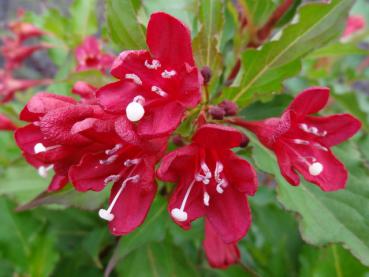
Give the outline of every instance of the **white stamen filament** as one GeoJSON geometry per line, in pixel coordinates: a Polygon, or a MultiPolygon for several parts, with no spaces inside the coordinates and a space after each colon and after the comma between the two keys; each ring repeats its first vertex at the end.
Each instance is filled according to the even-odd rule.
{"type": "Polygon", "coordinates": [[[134,97],[133,101],[128,104],[126,108],[126,114],[129,121],[134,122],[139,121],[144,116],[145,112],[143,105],[145,101],[145,100],[141,95],[137,95],[139,96],[134,97]]]}
{"type": "Polygon", "coordinates": [[[317,159],[313,157],[308,157],[304,158],[301,158],[302,162],[306,164],[308,167],[309,174],[313,176],[317,176],[321,174],[323,172],[324,168],[323,164],[319,162],[317,162],[317,159]],[[312,162],[313,163],[311,163],[306,159],[311,158],[312,162]]]}
{"type": "Polygon", "coordinates": [[[307,124],[303,123],[302,122],[299,126],[302,130],[308,133],[310,133],[317,136],[323,137],[327,135],[327,131],[323,130],[325,131],[320,132],[318,128],[314,126],[308,126],[307,124]]]}
{"type": "Polygon", "coordinates": [[[137,165],[141,160],[140,158],[135,158],[137,159],[128,159],[124,162],[124,166],[129,167],[133,165],[137,165]]]}
{"type": "Polygon", "coordinates": [[[52,163],[51,165],[47,166],[40,166],[38,169],[38,173],[41,177],[46,178],[47,178],[48,174],[48,170],[49,172],[54,167],[52,163]]]}
{"type": "Polygon", "coordinates": [[[112,221],[114,218],[114,214],[111,213],[111,212],[115,205],[119,197],[124,190],[128,182],[131,181],[135,183],[137,183],[139,179],[139,175],[134,175],[136,176],[129,177],[123,181],[123,182],[119,190],[116,194],[114,198],[110,204],[107,210],[103,209],[100,209],[99,212],[99,216],[103,219],[108,221],[112,221]]]}
{"type": "Polygon", "coordinates": [[[159,87],[155,86],[152,86],[151,90],[160,96],[165,97],[168,95],[168,94],[159,87]]]}
{"type": "Polygon", "coordinates": [[[153,59],[151,63],[147,60],[146,59],[144,63],[145,65],[148,69],[155,69],[155,70],[161,67],[161,65],[159,61],[154,59],[153,59]]]}
{"type": "Polygon", "coordinates": [[[188,216],[188,215],[184,210],[187,200],[192,189],[194,185],[196,180],[193,180],[186,192],[186,193],[179,209],[177,208],[172,209],[171,212],[172,217],[177,221],[182,222],[187,220],[188,216]]]}
{"type": "Polygon", "coordinates": [[[112,175],[108,176],[108,177],[104,179],[104,183],[107,184],[109,184],[111,182],[115,183],[120,177],[120,175],[112,175]]]}
{"type": "Polygon", "coordinates": [[[117,144],[111,149],[109,149],[105,151],[105,154],[108,155],[112,155],[114,154],[122,148],[124,146],[121,144],[117,144]]]}
{"type": "Polygon", "coordinates": [[[57,148],[61,146],[59,145],[58,145],[46,147],[41,143],[37,143],[36,145],[35,143],[34,149],[34,153],[37,154],[44,152],[46,152],[50,150],[56,149],[57,148]]]}
{"type": "Polygon", "coordinates": [[[165,70],[161,73],[162,78],[167,78],[167,79],[172,77],[176,75],[176,71],[174,70],[169,70],[171,71],[165,70]]]}
{"type": "Polygon", "coordinates": [[[138,75],[131,73],[127,73],[126,75],[125,73],[125,78],[128,79],[132,80],[134,83],[138,85],[142,85],[142,80],[140,79],[138,75]]]}
{"type": "Polygon", "coordinates": [[[118,157],[118,155],[112,155],[107,158],[108,159],[103,160],[99,160],[99,163],[102,165],[109,165],[113,163],[118,157]]]}
{"type": "Polygon", "coordinates": [[[205,191],[204,193],[203,200],[205,206],[209,206],[209,202],[210,198],[209,194],[205,191]]]}
{"type": "Polygon", "coordinates": [[[313,146],[320,150],[322,150],[326,152],[328,151],[328,148],[325,147],[318,143],[314,143],[313,146]]]}

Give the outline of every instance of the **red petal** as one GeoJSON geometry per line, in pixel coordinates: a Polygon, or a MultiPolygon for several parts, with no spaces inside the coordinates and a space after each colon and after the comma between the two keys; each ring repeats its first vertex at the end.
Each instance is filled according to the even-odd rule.
{"type": "Polygon", "coordinates": [[[96,93],[98,101],[104,108],[108,112],[116,113],[121,114],[125,114],[125,110],[127,105],[138,95],[140,95],[139,87],[137,87],[134,83],[126,81],[120,81],[108,84],[99,89],[96,93]]]}
{"type": "Polygon", "coordinates": [[[241,143],[243,137],[241,133],[236,129],[226,126],[211,124],[205,124],[200,127],[196,133],[193,138],[193,142],[197,143],[204,147],[220,149],[226,149],[230,148],[239,147],[241,143]]]}
{"type": "MultiPolygon", "coordinates": [[[[138,183],[128,183],[124,190],[118,199],[112,211],[114,218],[109,225],[112,234],[117,235],[124,235],[129,233],[133,231],[142,224],[148,212],[156,193],[157,188],[155,183],[145,184],[145,189],[140,188],[140,182],[138,183]]],[[[114,185],[112,191],[110,201],[112,200],[120,188],[121,187],[121,183],[114,185]]]]}
{"type": "Polygon", "coordinates": [[[249,195],[253,195],[256,193],[258,185],[257,176],[255,171],[248,161],[240,158],[236,155],[233,152],[229,151],[227,159],[224,164],[225,175],[230,184],[236,189],[241,192],[245,193],[249,195]]]}
{"type": "Polygon", "coordinates": [[[162,12],[158,12],[151,15],[147,29],[147,43],[153,56],[158,60],[174,67],[186,63],[194,65],[191,43],[191,35],[189,30],[182,22],[168,14],[162,12]]]}
{"type": "Polygon", "coordinates": [[[323,87],[312,87],[305,90],[298,95],[289,106],[287,110],[292,110],[299,114],[311,114],[319,112],[327,104],[329,97],[329,88],[323,87]]]}
{"type": "Polygon", "coordinates": [[[190,145],[191,146],[186,146],[175,150],[166,155],[162,160],[158,169],[157,172],[158,177],[163,181],[170,182],[174,182],[178,180],[183,176],[184,170],[189,171],[194,164],[194,157],[198,150],[196,146],[190,145]]]}
{"type": "Polygon", "coordinates": [[[325,146],[330,147],[341,143],[347,140],[354,135],[360,130],[361,126],[361,122],[350,114],[339,114],[325,117],[314,117],[310,116],[305,118],[307,119],[304,122],[311,126],[316,126],[321,132],[326,130],[327,135],[317,139],[325,146]]]}
{"type": "Polygon", "coordinates": [[[72,98],[65,96],[47,93],[38,93],[30,99],[26,106],[22,111],[20,115],[20,119],[26,121],[30,122],[39,120],[39,117],[50,111],[60,108],[69,106],[72,104],[76,104],[76,101],[72,98]]]}
{"type": "Polygon", "coordinates": [[[149,52],[145,50],[128,50],[120,53],[120,55],[115,59],[111,70],[111,74],[115,77],[119,79],[125,79],[125,73],[133,73],[138,74],[139,78],[143,78],[142,73],[145,73],[146,79],[151,77],[147,73],[151,73],[153,72],[148,70],[145,66],[145,60],[151,60],[151,56],[149,52]]]}
{"type": "Polygon", "coordinates": [[[9,131],[16,130],[17,128],[13,122],[9,119],[3,115],[1,113],[0,115],[0,130],[5,130],[9,131]]]}
{"type": "Polygon", "coordinates": [[[23,151],[29,154],[34,155],[34,148],[37,143],[43,143],[43,136],[40,130],[40,128],[32,124],[30,124],[26,126],[18,129],[15,133],[15,139],[17,144],[22,150],[23,151]]]}
{"type": "Polygon", "coordinates": [[[251,211],[249,207],[246,195],[236,190],[230,185],[225,188],[222,194],[214,193],[210,199],[209,206],[206,212],[207,218],[217,233],[225,243],[230,243],[237,242],[245,236],[251,224],[251,211]]]}
{"type": "Polygon", "coordinates": [[[128,120],[125,116],[121,116],[116,120],[115,125],[115,130],[116,132],[123,141],[129,143],[129,144],[138,145],[142,142],[141,141],[140,137],[136,134],[134,126],[134,124],[128,120]]]}
{"type": "Polygon", "coordinates": [[[203,245],[207,259],[210,265],[215,268],[220,268],[224,269],[231,265],[239,262],[240,258],[240,252],[238,248],[236,243],[227,244],[223,242],[223,241],[217,234],[209,222],[206,219],[205,224],[205,239],[203,245]]]}
{"type": "Polygon", "coordinates": [[[140,136],[144,137],[151,138],[168,135],[177,128],[181,121],[183,116],[184,110],[182,106],[176,102],[171,102],[163,106],[157,107],[150,109],[150,113],[146,114],[139,122],[137,126],[137,132],[140,136]]]}
{"type": "Polygon", "coordinates": [[[275,152],[277,158],[281,174],[290,184],[296,186],[300,184],[300,178],[293,168],[293,162],[290,157],[287,153],[284,148],[277,146],[276,145],[275,152]]]}

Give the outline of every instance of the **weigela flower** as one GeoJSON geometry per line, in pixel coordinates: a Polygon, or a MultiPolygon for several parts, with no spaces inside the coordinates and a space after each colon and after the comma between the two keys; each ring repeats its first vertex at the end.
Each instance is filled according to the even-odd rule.
{"type": "Polygon", "coordinates": [[[108,208],[99,210],[100,217],[110,222],[109,225],[111,232],[116,235],[123,235],[129,233],[142,224],[148,212],[157,190],[157,186],[155,180],[155,164],[162,155],[166,147],[166,138],[153,141],[145,141],[145,143],[140,145],[131,145],[121,141],[101,151],[85,155],[78,164],[71,167],[69,174],[71,180],[75,187],[79,191],[88,191],[86,190],[100,191],[105,188],[108,184],[113,183],[108,208]]]}
{"type": "Polygon", "coordinates": [[[364,17],[359,15],[351,15],[353,16],[349,16],[346,25],[346,27],[342,36],[344,38],[348,37],[357,32],[365,28],[366,23],[364,17]]]}
{"type": "Polygon", "coordinates": [[[230,149],[239,146],[243,139],[243,135],[238,130],[228,127],[209,124],[205,124],[198,129],[193,138],[191,144],[171,152],[163,158],[157,173],[161,180],[169,182],[176,182],[177,186],[171,198],[169,205],[170,214],[177,224],[186,229],[190,228],[190,223],[198,217],[205,216],[218,235],[226,244],[238,241],[246,234],[251,222],[251,214],[246,195],[253,195],[257,189],[257,180],[255,171],[247,161],[236,156],[230,149]]]}
{"type": "Polygon", "coordinates": [[[100,88],[97,94],[100,103],[108,112],[112,112],[121,117],[125,117],[131,122],[138,122],[132,126],[140,137],[149,138],[167,135],[175,129],[182,119],[185,109],[195,107],[200,100],[200,92],[201,78],[193,58],[190,32],[184,24],[175,18],[162,12],[152,14],[148,23],[146,39],[149,51],[143,50],[122,52],[112,66],[111,74],[120,80],[100,88]]]}
{"type": "Polygon", "coordinates": [[[110,68],[113,62],[114,58],[112,55],[102,52],[99,40],[95,36],[90,36],[85,39],[81,45],[76,48],[75,55],[77,63],[77,71],[91,70],[93,69],[100,70],[104,72],[110,68]]]}
{"type": "Polygon", "coordinates": [[[10,72],[8,71],[0,70],[0,102],[7,102],[13,99],[15,93],[18,92],[24,91],[32,87],[38,86],[41,85],[46,85],[50,83],[50,80],[45,79],[43,80],[29,80],[17,79],[13,78],[10,72]]]}
{"type": "Polygon", "coordinates": [[[79,81],[75,83],[72,89],[72,93],[73,93],[80,96],[81,98],[81,102],[86,103],[94,104],[97,103],[96,92],[97,89],[93,86],[87,83],[82,81],[79,81]]]}
{"type": "Polygon", "coordinates": [[[22,42],[30,38],[38,37],[44,35],[44,32],[30,23],[19,21],[16,21],[9,23],[9,29],[16,35],[18,40],[22,42]]]}
{"type": "Polygon", "coordinates": [[[16,126],[10,119],[5,116],[1,114],[0,115],[0,130],[11,131],[16,130],[17,127],[16,126]]]}
{"type": "Polygon", "coordinates": [[[325,191],[332,191],[344,188],[347,180],[347,171],[342,163],[336,159],[329,148],[342,142],[353,136],[360,129],[361,125],[360,121],[348,114],[340,114],[323,117],[312,116],[312,114],[319,112],[327,103],[329,98],[329,89],[321,87],[314,87],[306,90],[296,97],[280,118],[270,118],[262,121],[252,122],[237,119],[233,120],[235,124],[242,126],[254,132],[262,143],[276,154],[281,172],[288,182],[293,185],[299,185],[300,179],[296,172],[300,172],[306,180],[315,184],[325,191]]]}
{"type": "MultiPolygon", "coordinates": [[[[101,118],[101,122],[110,122],[105,119],[105,114],[99,106],[80,104],[75,100],[69,97],[45,93],[38,93],[30,100],[20,114],[20,119],[31,123],[23,127],[18,129],[15,134],[16,141],[18,145],[23,151],[26,158],[33,166],[37,167],[41,176],[46,176],[48,171],[54,170],[58,180],[62,179],[64,180],[68,179],[68,172],[71,166],[79,162],[83,155],[106,148],[98,139],[100,137],[109,137],[114,141],[114,135],[109,133],[109,128],[104,128],[98,119],[101,118]],[[96,127],[98,130],[90,138],[89,130],[96,127]],[[79,134],[84,131],[83,135],[79,134]]],[[[57,190],[63,187],[50,184],[49,190],[57,190]]]]}
{"type": "Polygon", "coordinates": [[[237,243],[233,243],[227,244],[221,239],[212,226],[209,222],[205,221],[205,238],[203,242],[203,246],[208,262],[211,267],[224,269],[231,265],[239,262],[240,258],[240,252],[238,248],[237,243]]]}

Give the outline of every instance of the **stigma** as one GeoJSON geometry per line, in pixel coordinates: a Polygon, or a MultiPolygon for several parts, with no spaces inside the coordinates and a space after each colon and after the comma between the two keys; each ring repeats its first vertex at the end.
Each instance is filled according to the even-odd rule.
{"type": "Polygon", "coordinates": [[[126,108],[126,115],[129,121],[134,122],[141,120],[145,113],[144,106],[143,108],[144,98],[141,96],[136,96],[133,100],[133,101],[128,104],[126,108]]]}

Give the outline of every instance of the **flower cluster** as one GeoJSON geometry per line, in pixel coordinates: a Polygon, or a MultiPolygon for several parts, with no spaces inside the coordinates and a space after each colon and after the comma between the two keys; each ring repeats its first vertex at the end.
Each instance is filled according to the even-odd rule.
{"type": "MultiPolygon", "coordinates": [[[[234,103],[227,101],[211,108],[195,109],[200,103],[202,86],[209,76],[202,76],[195,63],[192,51],[190,31],[181,21],[167,14],[159,12],[151,15],[147,29],[147,50],[124,51],[116,58],[111,67],[111,74],[119,80],[97,89],[87,83],[77,82],[72,91],[82,98],[78,101],[70,97],[43,92],[33,96],[19,116],[30,124],[17,130],[15,135],[17,143],[22,150],[27,161],[36,168],[43,177],[52,169],[55,173],[49,187],[50,191],[60,190],[70,181],[77,191],[100,191],[112,183],[108,208],[99,210],[99,216],[109,222],[110,231],[116,235],[123,235],[133,231],[143,223],[157,191],[156,177],[162,181],[176,184],[169,201],[168,211],[174,222],[184,229],[191,229],[191,222],[201,217],[205,219],[205,238],[203,244],[209,262],[212,266],[223,268],[238,261],[241,256],[236,243],[245,236],[251,224],[251,212],[247,197],[256,194],[258,184],[256,172],[248,161],[238,156],[232,149],[247,145],[248,138],[236,128],[220,124],[216,121],[207,122],[205,118],[221,119],[228,115],[228,123],[244,127],[254,132],[263,144],[276,153],[282,174],[292,185],[299,185],[298,171],[309,181],[316,184],[326,191],[341,189],[346,184],[347,173],[344,167],[333,155],[329,148],[353,136],[360,129],[360,122],[349,115],[335,115],[328,117],[311,116],[327,104],[329,93],[327,88],[312,88],[305,91],[295,99],[280,118],[271,118],[259,122],[247,121],[236,117],[238,110],[234,103]],[[195,132],[183,146],[166,154],[168,141],[183,119],[190,108],[200,113],[195,132]],[[204,112],[211,116],[201,117],[204,112]]],[[[104,71],[110,63],[106,55],[101,53],[96,40],[89,38],[76,51],[79,62],[77,70],[95,68],[104,71]]]]}

